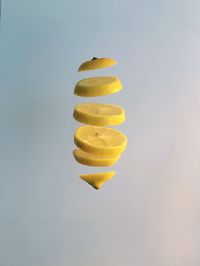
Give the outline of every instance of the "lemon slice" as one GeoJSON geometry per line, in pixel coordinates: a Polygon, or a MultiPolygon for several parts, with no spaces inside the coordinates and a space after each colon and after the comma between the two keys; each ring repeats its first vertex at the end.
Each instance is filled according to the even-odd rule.
{"type": "Polygon", "coordinates": [[[119,106],[113,104],[109,104],[89,103],[83,103],[75,106],[74,112],[73,115],[76,120],[83,123],[91,125],[102,126],[111,126],[120,124],[124,122],[125,120],[125,112],[123,108],[119,106]]]}
{"type": "Polygon", "coordinates": [[[105,182],[111,179],[116,173],[115,171],[108,171],[110,172],[105,172],[90,174],[84,174],[80,175],[80,178],[85,181],[96,189],[97,189],[101,188],[104,183],[105,182]]]}
{"type": "Polygon", "coordinates": [[[80,163],[84,165],[91,166],[102,167],[111,166],[117,162],[119,160],[120,156],[121,155],[111,157],[107,157],[107,156],[100,157],[93,155],[90,154],[78,149],[75,149],[73,152],[74,158],[80,163]]]}
{"type": "Polygon", "coordinates": [[[81,149],[86,152],[99,156],[116,156],[120,154],[125,150],[127,143],[127,138],[124,134],[117,130],[112,128],[101,127],[95,126],[82,126],[78,128],[77,128],[75,132],[74,139],[75,144],[81,149]]]}
{"type": "Polygon", "coordinates": [[[78,70],[79,72],[81,71],[85,71],[98,69],[110,67],[111,66],[117,64],[117,63],[114,59],[108,58],[100,58],[92,57],[94,58],[81,64],[78,70]]]}
{"type": "Polygon", "coordinates": [[[102,96],[112,94],[117,92],[121,90],[122,89],[122,85],[118,77],[112,76],[103,76],[99,77],[94,77],[83,79],[77,82],[77,83],[74,90],[74,94],[79,95],[77,96],[89,97],[102,96]]]}

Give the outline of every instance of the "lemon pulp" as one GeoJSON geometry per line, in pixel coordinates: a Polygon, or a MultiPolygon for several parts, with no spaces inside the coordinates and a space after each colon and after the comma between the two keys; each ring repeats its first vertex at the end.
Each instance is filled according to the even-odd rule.
{"type": "Polygon", "coordinates": [[[83,123],[91,125],[100,126],[108,126],[117,125],[123,123],[125,120],[125,112],[123,108],[117,105],[111,104],[88,103],[87,103],[82,103],[77,105],[76,104],[73,115],[76,120],[83,123]]]}
{"type": "Polygon", "coordinates": [[[77,146],[84,151],[95,155],[106,156],[116,156],[120,154],[125,150],[127,143],[127,138],[123,133],[116,129],[97,126],[83,126],[76,129],[74,136],[74,141],[77,146]]]}
{"type": "Polygon", "coordinates": [[[85,152],[79,149],[75,149],[73,152],[74,157],[76,160],[78,162],[84,165],[90,166],[101,167],[111,166],[117,162],[119,160],[120,156],[121,155],[115,156],[96,156],[85,152]]]}
{"type": "Polygon", "coordinates": [[[112,94],[117,92],[121,90],[122,89],[122,85],[118,77],[112,76],[101,76],[99,77],[94,77],[83,79],[77,82],[76,86],[75,84],[74,94],[84,97],[91,97],[102,96],[112,94]]]}

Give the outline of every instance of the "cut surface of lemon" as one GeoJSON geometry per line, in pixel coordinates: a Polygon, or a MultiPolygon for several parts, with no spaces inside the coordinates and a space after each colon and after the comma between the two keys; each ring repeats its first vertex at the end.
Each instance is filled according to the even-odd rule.
{"type": "Polygon", "coordinates": [[[102,127],[98,126],[82,126],[78,128],[77,128],[74,135],[74,141],[77,146],[82,150],[88,153],[99,156],[116,156],[120,154],[125,150],[127,143],[127,137],[122,133],[118,130],[111,128],[102,127]]]}
{"type": "Polygon", "coordinates": [[[92,57],[94,58],[81,64],[78,70],[79,72],[82,71],[94,70],[104,68],[110,67],[111,66],[117,64],[117,63],[114,59],[108,58],[100,58],[92,57]]]}
{"type": "Polygon", "coordinates": [[[93,155],[85,152],[79,149],[75,149],[73,152],[74,157],[76,160],[78,162],[84,165],[90,166],[101,167],[111,166],[117,162],[119,160],[120,156],[121,155],[115,156],[106,157],[108,156],[101,156],[103,157],[93,155]]]}
{"type": "Polygon", "coordinates": [[[75,106],[73,116],[79,122],[91,125],[100,126],[111,126],[120,124],[124,122],[125,120],[125,112],[123,108],[117,105],[111,104],[88,103],[87,103],[82,103],[75,106]]]}
{"type": "Polygon", "coordinates": [[[100,189],[104,183],[112,178],[116,173],[115,171],[111,171],[107,172],[103,172],[91,174],[84,174],[80,175],[80,178],[85,181],[89,184],[96,189],[100,189]]]}
{"type": "Polygon", "coordinates": [[[118,77],[112,76],[101,76],[99,77],[94,77],[83,79],[77,82],[76,86],[75,84],[74,94],[84,97],[91,97],[102,96],[112,94],[117,92],[121,90],[122,89],[122,85],[118,77]]]}

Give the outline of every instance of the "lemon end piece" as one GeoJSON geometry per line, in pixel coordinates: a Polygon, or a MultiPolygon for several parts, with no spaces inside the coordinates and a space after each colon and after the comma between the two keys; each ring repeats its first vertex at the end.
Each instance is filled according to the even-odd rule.
{"type": "Polygon", "coordinates": [[[106,68],[114,65],[117,64],[116,60],[109,58],[100,58],[92,57],[94,58],[81,64],[78,69],[78,72],[85,71],[94,70],[104,68],[106,68]]]}
{"type": "Polygon", "coordinates": [[[111,179],[116,173],[116,171],[108,171],[110,172],[105,172],[90,174],[86,174],[80,175],[80,178],[89,184],[94,188],[98,190],[99,189],[103,186],[103,184],[111,179]]]}

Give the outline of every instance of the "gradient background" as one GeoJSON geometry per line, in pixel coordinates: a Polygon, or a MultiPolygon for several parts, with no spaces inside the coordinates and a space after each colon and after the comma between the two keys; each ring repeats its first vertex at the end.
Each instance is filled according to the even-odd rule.
{"type": "Polygon", "coordinates": [[[0,58],[0,232],[0,266],[133,266],[200,266],[200,247],[200,104],[200,1],[172,0],[111,1],[43,0],[3,0],[2,12],[0,58]],[[72,119],[73,107],[76,103],[88,101],[73,95],[74,84],[80,79],[91,76],[115,74],[121,78],[124,88],[121,92],[106,97],[92,98],[93,101],[121,104],[127,110],[127,122],[117,127],[129,137],[128,148],[117,165],[109,169],[117,170],[117,175],[98,192],[79,179],[78,174],[92,172],[91,168],[77,164],[71,154],[73,147],[73,131],[79,124],[72,119]],[[115,58],[119,63],[116,67],[83,73],[77,73],[78,64],[94,56],[115,58]]]}

